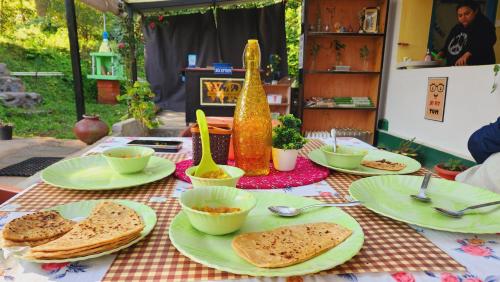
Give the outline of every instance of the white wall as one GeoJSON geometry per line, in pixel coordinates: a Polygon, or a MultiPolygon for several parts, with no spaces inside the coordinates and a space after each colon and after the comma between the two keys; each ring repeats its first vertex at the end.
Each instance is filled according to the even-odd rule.
{"type": "Polygon", "coordinates": [[[470,134],[480,127],[496,120],[500,115],[500,78],[499,82],[499,88],[495,93],[489,94],[494,80],[492,65],[482,66],[452,67],[406,70],[396,70],[396,56],[402,0],[392,0],[388,33],[389,32],[386,44],[386,58],[382,91],[381,108],[379,112],[379,116],[389,121],[389,133],[404,138],[411,138],[416,137],[416,142],[466,158],[471,159],[470,155],[467,149],[467,142],[470,134]],[[424,119],[425,103],[428,77],[448,77],[448,85],[444,115],[444,122],[433,121],[424,119]]]}

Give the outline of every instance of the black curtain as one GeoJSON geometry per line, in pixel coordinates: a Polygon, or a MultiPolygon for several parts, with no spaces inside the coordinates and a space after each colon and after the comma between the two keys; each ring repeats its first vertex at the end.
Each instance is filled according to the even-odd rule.
{"type": "Polygon", "coordinates": [[[175,111],[185,111],[185,86],[182,80],[181,72],[187,67],[187,54],[197,54],[197,67],[205,67],[210,66],[215,62],[224,62],[229,63],[235,68],[242,68],[242,52],[248,39],[258,39],[261,49],[262,60],[261,65],[263,69],[268,63],[270,54],[278,54],[281,58],[281,76],[287,76],[287,63],[285,21],[285,3],[279,3],[261,8],[239,9],[231,10],[217,9],[217,29],[213,13],[209,12],[203,14],[199,13],[186,15],[172,16],[166,19],[168,24],[157,25],[153,28],[145,21],[143,28],[145,39],[145,65],[147,78],[156,94],[155,103],[162,108],[175,111]],[[219,51],[217,40],[220,44],[219,51]]]}

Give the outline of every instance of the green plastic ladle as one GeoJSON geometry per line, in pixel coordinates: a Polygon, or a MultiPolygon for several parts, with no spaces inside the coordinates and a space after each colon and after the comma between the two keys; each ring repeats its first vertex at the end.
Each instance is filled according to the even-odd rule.
{"type": "Polygon", "coordinates": [[[202,155],[201,160],[194,174],[195,177],[202,177],[208,173],[213,172],[217,172],[221,170],[214,161],[211,155],[210,143],[209,136],[208,127],[205,115],[202,110],[198,109],[196,112],[197,120],[199,126],[202,144],[202,155]]]}

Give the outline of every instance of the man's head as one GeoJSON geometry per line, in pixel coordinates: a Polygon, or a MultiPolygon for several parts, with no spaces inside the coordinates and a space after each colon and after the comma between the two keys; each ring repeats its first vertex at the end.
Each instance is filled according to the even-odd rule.
{"type": "Polygon", "coordinates": [[[476,16],[479,11],[479,4],[476,2],[472,0],[465,0],[458,4],[456,9],[458,21],[465,27],[467,27],[474,21],[476,16]]]}

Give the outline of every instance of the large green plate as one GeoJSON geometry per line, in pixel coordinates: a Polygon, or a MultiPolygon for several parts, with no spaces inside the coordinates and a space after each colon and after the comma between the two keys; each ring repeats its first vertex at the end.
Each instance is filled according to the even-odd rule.
{"type": "Polygon", "coordinates": [[[466,215],[459,219],[449,217],[436,212],[433,207],[439,207],[452,210],[459,210],[472,205],[500,200],[500,195],[486,190],[458,182],[435,178],[431,179],[426,194],[432,199],[432,203],[423,203],[410,198],[410,194],[418,194],[423,178],[418,176],[377,176],[358,180],[352,183],[349,190],[352,197],[362,202],[364,206],[373,211],[382,215],[401,221],[433,229],[455,232],[483,234],[500,232],[500,205],[468,211],[466,215]]]}
{"type": "Polygon", "coordinates": [[[346,173],[365,176],[382,175],[405,174],[413,173],[417,171],[421,168],[421,164],[417,161],[411,158],[401,155],[382,150],[369,150],[369,153],[362,159],[365,160],[373,161],[378,160],[385,159],[392,162],[397,162],[406,164],[406,166],[403,170],[397,171],[392,171],[382,170],[366,167],[361,165],[354,169],[347,169],[329,166],[323,153],[320,149],[312,150],[308,155],[309,159],[314,162],[322,166],[335,170],[346,173]]]}
{"type": "Polygon", "coordinates": [[[169,235],[173,244],[180,252],[194,261],[216,269],[233,273],[257,276],[282,276],[301,275],[313,273],[332,268],[345,262],[358,253],[364,243],[364,235],[362,229],[355,219],[338,208],[331,207],[315,209],[294,218],[285,218],[272,215],[266,208],[272,205],[285,205],[297,207],[313,204],[320,202],[313,199],[269,192],[254,192],[258,204],[250,213],[243,227],[237,232],[221,236],[212,236],[198,231],[191,226],[185,213],[181,212],[175,217],[170,226],[169,235]],[[233,238],[238,234],[250,232],[270,230],[281,226],[310,223],[316,222],[331,222],[339,224],[353,230],[353,234],[341,244],[321,255],[299,264],[281,268],[270,269],[257,267],[247,262],[236,254],[232,249],[231,244],[233,238]]]}
{"type": "MultiPolygon", "coordinates": [[[[48,260],[35,259],[27,258],[19,254],[17,256],[22,259],[38,263],[54,263],[69,262],[85,260],[102,256],[113,253],[130,246],[136,243],[144,238],[152,231],[156,224],[157,220],[156,214],[154,210],[148,206],[138,202],[126,200],[106,200],[109,201],[113,201],[133,209],[141,216],[145,226],[140,235],[140,237],[129,243],[109,251],[99,253],[87,256],[66,259],[48,260]]],[[[49,208],[51,210],[57,210],[64,218],[79,220],[88,217],[95,206],[103,200],[89,200],[85,201],[82,201],[70,203],[49,208]]]]}
{"type": "Polygon", "coordinates": [[[58,162],[48,167],[42,171],[41,177],[45,182],[55,186],[68,189],[85,190],[105,190],[125,188],[140,185],[158,180],[168,176],[175,171],[175,165],[169,160],[163,158],[152,156],[147,166],[143,171],[132,174],[118,174],[110,167],[105,159],[100,155],[94,155],[70,159],[58,162]]]}

